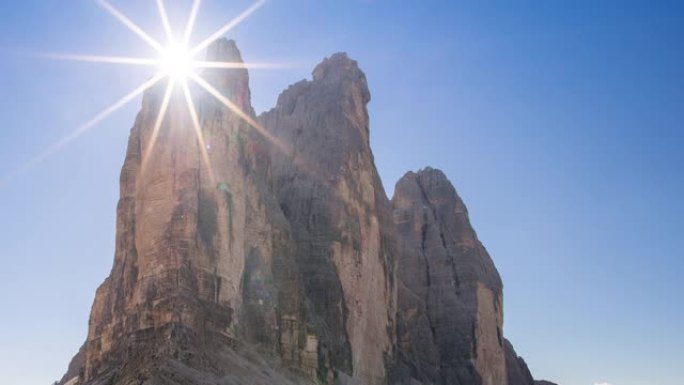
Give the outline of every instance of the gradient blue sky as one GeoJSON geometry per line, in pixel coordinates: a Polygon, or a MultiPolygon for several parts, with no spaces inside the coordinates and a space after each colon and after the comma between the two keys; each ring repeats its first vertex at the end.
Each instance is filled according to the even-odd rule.
{"type": "MultiPolygon", "coordinates": [[[[679,2],[635,1],[507,1],[273,0],[232,32],[248,61],[289,62],[289,70],[251,72],[253,103],[258,113],[273,106],[280,90],[308,74],[323,57],[346,50],[366,71],[371,91],[371,138],[379,170],[390,195],[397,179],[406,171],[430,165],[443,169],[468,205],[475,228],[495,260],[505,283],[505,333],[528,363],[534,375],[568,385],[680,385],[684,351],[683,269],[684,265],[684,150],[684,7],[679,2]]],[[[112,263],[119,170],[123,160],[127,136],[139,104],[137,100],[46,161],[15,176],[0,188],[0,383],[11,385],[48,384],[62,375],[69,360],[86,336],[88,315],[96,288],[108,273],[112,263]]],[[[0,2],[0,180],[153,74],[151,70],[119,66],[59,62],[28,57],[31,52],[69,52],[150,56],[151,50],[90,0],[26,0],[0,2]]],[[[250,1],[205,0],[200,12],[196,38],[204,36],[250,5],[250,1]]],[[[160,39],[163,34],[153,1],[111,0],[160,39]]],[[[191,6],[188,0],[167,0],[173,15],[182,16],[191,6]]]]}

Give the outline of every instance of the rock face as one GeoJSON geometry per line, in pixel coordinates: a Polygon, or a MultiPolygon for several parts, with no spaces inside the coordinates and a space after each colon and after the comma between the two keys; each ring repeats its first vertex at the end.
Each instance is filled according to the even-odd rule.
{"type": "Polygon", "coordinates": [[[534,380],[523,358],[518,356],[514,349],[512,344],[506,338],[505,343],[505,356],[507,369],[508,385],[539,385],[534,380]]]}
{"type": "MultiPolygon", "coordinates": [[[[229,103],[224,103],[199,88],[190,90],[196,109],[189,109],[182,88],[167,94],[164,83],[148,91],[131,133],[121,177],[121,196],[117,210],[116,252],[111,274],[98,289],[90,317],[88,339],[59,384],[370,384],[532,385],[528,369],[502,335],[502,284],[494,264],[470,226],[466,208],[443,173],[430,168],[405,175],[397,185],[394,199],[388,199],[376,169],[369,143],[368,88],[364,73],[346,54],[334,54],[315,68],[312,80],[295,83],[280,95],[276,107],[257,118],[251,106],[248,73],[243,69],[213,69],[201,74],[229,103]],[[159,111],[169,104],[165,119],[158,121],[159,111]]],[[[208,48],[208,60],[242,61],[234,41],[219,40],[208,48]]]]}
{"type": "Polygon", "coordinates": [[[365,77],[356,64],[343,54],[336,54],[323,62],[313,71],[313,81],[300,81],[279,96],[277,107],[261,116],[264,125],[285,148],[274,147],[272,152],[275,193],[290,224],[295,242],[297,268],[302,282],[304,313],[295,317],[297,325],[305,322],[311,324],[309,336],[318,340],[320,363],[315,370],[326,373],[322,376],[332,381],[337,369],[365,384],[381,384],[386,382],[387,360],[392,354],[395,302],[391,237],[387,232],[390,228],[389,203],[374,165],[369,143],[369,121],[366,106],[370,99],[365,77]]]}
{"type": "MultiPolygon", "coordinates": [[[[276,309],[281,298],[275,288],[274,265],[289,265],[288,234],[287,224],[265,183],[265,153],[259,154],[259,142],[247,123],[209,96],[202,93],[196,102],[204,144],[200,144],[191,115],[180,92],[172,93],[166,118],[157,126],[157,116],[166,96],[163,85],[145,94],[141,111],[131,132],[126,158],[121,174],[121,196],[117,210],[117,235],[115,260],[111,274],[99,288],[93,305],[85,351],[82,381],[97,383],[102,379],[124,384],[165,377],[184,368],[204,371],[217,378],[233,373],[230,347],[239,343],[235,335],[247,335],[267,346],[277,343],[276,309]],[[252,288],[256,279],[265,281],[257,293],[252,288]],[[254,312],[255,302],[261,307],[254,312]]],[[[247,73],[244,69],[208,71],[204,76],[241,109],[252,115],[247,73]]],[[[209,48],[209,60],[240,61],[240,55],[233,42],[219,41],[209,48]]]]}
{"type": "Polygon", "coordinates": [[[419,382],[441,384],[477,384],[490,385],[506,383],[506,368],[502,332],[502,283],[492,261],[470,225],[466,208],[453,187],[441,171],[428,168],[415,173],[409,172],[398,182],[393,200],[394,218],[398,231],[402,252],[397,264],[399,283],[398,345],[400,354],[407,364],[408,373],[419,382]]]}

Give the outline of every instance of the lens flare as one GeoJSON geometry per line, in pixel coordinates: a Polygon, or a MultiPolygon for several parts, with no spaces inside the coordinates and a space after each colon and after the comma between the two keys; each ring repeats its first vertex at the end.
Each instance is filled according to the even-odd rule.
{"type": "Polygon", "coordinates": [[[184,93],[203,158],[211,172],[208,152],[212,148],[203,136],[198,116],[187,85],[187,79],[193,80],[215,97],[233,113],[238,116],[263,136],[274,143],[278,149],[284,150],[284,146],[267,131],[257,123],[254,118],[243,111],[203,79],[195,70],[205,68],[223,69],[248,68],[267,69],[282,68],[282,66],[266,63],[243,63],[195,60],[196,56],[213,42],[245,20],[264,4],[266,0],[257,0],[248,8],[195,46],[188,46],[199,10],[201,0],[194,0],[186,23],[183,27],[177,40],[170,22],[163,0],[156,0],[160,18],[167,36],[167,44],[163,45],[106,0],[95,0],[101,7],[154,49],[158,56],[154,58],[137,58],[133,57],[62,53],[35,55],[44,58],[95,63],[137,65],[156,67],[157,73],[149,80],[112,106],[99,113],[96,117],[65,137],[56,142],[40,154],[9,174],[13,176],[42,161],[62,148],[159,81],[168,77],[168,84],[147,148],[142,164],[144,170],[166,112],[169,106],[171,95],[175,87],[180,85],[184,93]]]}
{"type": "Polygon", "coordinates": [[[186,46],[176,42],[172,42],[165,48],[159,61],[159,71],[166,76],[168,76],[175,80],[184,80],[190,74],[194,67],[194,62],[192,56],[186,46]]]}

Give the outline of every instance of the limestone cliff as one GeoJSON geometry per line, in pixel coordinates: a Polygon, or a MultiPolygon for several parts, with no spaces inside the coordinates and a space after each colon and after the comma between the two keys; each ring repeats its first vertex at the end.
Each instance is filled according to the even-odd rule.
{"type": "Polygon", "coordinates": [[[408,375],[423,383],[448,384],[474,384],[493,385],[506,383],[506,370],[502,329],[503,316],[502,283],[492,261],[470,225],[467,211],[452,185],[441,171],[428,168],[417,173],[409,172],[398,182],[393,200],[394,218],[398,231],[402,252],[398,262],[399,294],[398,347],[408,375]]]}
{"type": "Polygon", "coordinates": [[[514,349],[512,344],[506,338],[505,343],[505,348],[508,383],[510,385],[536,385],[536,384],[523,358],[518,356],[514,349]]]}
{"type": "MultiPolygon", "coordinates": [[[[209,95],[194,91],[204,145],[200,142],[181,91],[171,94],[166,118],[156,127],[156,120],[165,96],[165,83],[147,93],[131,133],[121,177],[121,196],[117,210],[116,254],[111,274],[99,288],[92,309],[80,382],[99,383],[104,380],[122,384],[162,381],[178,377],[180,383],[208,383],[226,376],[247,379],[269,378],[261,364],[242,365],[239,361],[251,353],[241,347],[243,340],[235,336],[244,335],[270,348],[277,342],[277,309],[288,308],[274,284],[288,274],[286,269],[273,269],[273,266],[288,266],[289,244],[288,226],[267,186],[262,140],[251,129],[249,125],[209,95]],[[251,289],[256,280],[264,281],[258,292],[251,289]],[[203,373],[200,382],[192,372],[203,373]],[[237,357],[235,351],[245,350],[237,357]]],[[[243,69],[209,70],[203,75],[248,115],[252,115],[247,71],[243,69]]],[[[233,42],[220,40],[208,49],[209,60],[240,61],[240,54],[233,42]]]]}
{"type": "Polygon", "coordinates": [[[369,121],[366,105],[370,99],[365,77],[356,64],[344,54],[335,54],[314,69],[312,81],[299,82],[281,94],[276,107],[260,117],[264,125],[278,141],[287,144],[284,148],[273,147],[272,157],[275,192],[291,226],[296,249],[296,260],[303,286],[305,312],[293,322],[311,324],[310,333],[319,343],[319,377],[331,380],[341,375],[360,380],[363,384],[381,384],[386,382],[388,359],[392,355],[395,308],[393,257],[390,230],[389,203],[376,170],[369,144],[369,121]]]}
{"type": "MultiPolygon", "coordinates": [[[[201,75],[241,112],[237,113],[197,87],[192,89],[196,115],[188,108],[182,90],[166,95],[164,83],[146,92],[131,133],[121,174],[115,257],[111,273],[97,291],[90,317],[88,339],[59,384],[157,385],[224,384],[392,384],[527,385],[527,369],[503,337],[502,284],[494,264],[471,227],[466,208],[443,173],[430,168],[406,175],[397,185],[393,199],[389,201],[377,172],[369,142],[368,87],[364,73],[346,54],[334,54],[315,67],[312,79],[298,82],[282,92],[275,107],[256,118],[250,100],[249,78],[246,69],[209,69],[201,75]],[[157,115],[168,97],[167,117],[158,124],[157,115]]],[[[242,61],[235,42],[221,39],[208,48],[209,60],[242,61]]]]}

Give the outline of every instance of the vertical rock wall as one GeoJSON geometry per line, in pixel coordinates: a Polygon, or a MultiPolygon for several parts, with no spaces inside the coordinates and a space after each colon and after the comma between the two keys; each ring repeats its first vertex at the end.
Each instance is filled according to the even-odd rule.
{"type": "Polygon", "coordinates": [[[399,347],[404,378],[412,377],[425,383],[446,384],[474,384],[493,385],[506,384],[506,372],[503,349],[502,320],[502,283],[492,261],[470,225],[467,211],[451,184],[441,171],[428,168],[417,173],[409,172],[397,184],[393,199],[394,219],[401,244],[401,253],[397,264],[398,278],[400,282],[399,297],[398,333],[399,347]]]}
{"type": "MultiPolygon", "coordinates": [[[[388,200],[375,167],[369,140],[369,91],[364,73],[346,54],[335,54],[314,68],[313,79],[296,82],[280,95],[276,107],[256,118],[250,102],[249,78],[246,69],[210,69],[201,75],[241,112],[237,113],[197,86],[191,90],[199,124],[198,132],[180,86],[170,95],[167,115],[157,128],[157,117],[166,96],[164,83],[148,91],[130,135],[126,157],[121,173],[121,193],[117,211],[116,250],[112,272],[96,292],[86,344],[73,361],[61,384],[173,385],[288,384],[532,385],[528,369],[503,337],[502,284],[494,264],[471,227],[466,208],[442,172],[430,168],[406,174],[397,185],[392,201],[388,200]]],[[[208,60],[239,62],[243,60],[234,42],[220,39],[208,48],[208,60]]]]}
{"type": "MultiPolygon", "coordinates": [[[[203,141],[200,141],[180,86],[172,93],[166,117],[155,131],[155,123],[165,95],[166,84],[160,84],[145,94],[142,109],[131,132],[126,158],[121,174],[121,196],[117,210],[117,239],[115,259],[111,274],[98,290],[92,310],[85,352],[84,380],[125,372],[140,373],[149,369],[148,361],[160,356],[178,359],[188,364],[221,372],[214,353],[207,350],[206,340],[221,341],[230,346],[239,332],[272,348],[277,340],[276,310],[282,298],[274,286],[273,264],[288,265],[289,241],[288,227],[269,188],[266,176],[268,165],[264,160],[267,156],[262,138],[255,134],[248,124],[210,95],[198,89],[192,89],[203,141]]],[[[207,70],[203,76],[244,112],[253,117],[247,71],[243,69],[207,70]]],[[[241,62],[240,54],[233,41],[219,40],[208,48],[208,60],[241,62]]],[[[287,272],[279,270],[280,278],[287,272]]]]}
{"type": "Polygon", "coordinates": [[[296,261],[302,282],[305,308],[303,314],[294,316],[293,322],[306,323],[307,341],[318,341],[307,345],[309,350],[317,345],[318,355],[317,373],[320,380],[328,381],[344,375],[368,385],[386,382],[387,361],[392,352],[395,309],[392,245],[388,232],[391,227],[388,201],[375,167],[369,144],[369,121],[366,106],[370,99],[365,77],[356,64],[344,54],[336,54],[322,62],[313,72],[313,80],[299,82],[281,94],[276,107],[260,117],[264,125],[282,145],[273,147],[272,158],[275,191],[283,211],[290,223],[296,247],[296,261]]]}

